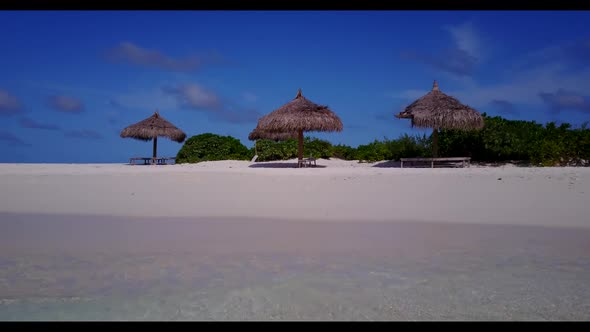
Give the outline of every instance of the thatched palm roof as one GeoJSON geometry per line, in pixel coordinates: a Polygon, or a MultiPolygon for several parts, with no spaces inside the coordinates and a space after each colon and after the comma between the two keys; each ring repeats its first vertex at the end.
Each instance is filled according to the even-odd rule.
{"type": "Polygon", "coordinates": [[[263,117],[259,120],[257,129],[267,132],[287,132],[310,131],[342,131],[343,125],[339,117],[326,106],[318,105],[310,101],[304,97],[299,89],[297,96],[291,101],[263,117]]]}
{"type": "Polygon", "coordinates": [[[306,131],[342,131],[343,125],[339,117],[326,106],[316,104],[303,97],[303,96],[300,88],[296,97],[291,101],[259,119],[257,126],[251,135],[255,137],[258,130],[258,134],[267,135],[271,133],[277,133],[285,135],[289,135],[296,132],[298,141],[298,167],[302,167],[303,153],[303,133],[306,131]]]}
{"type": "Polygon", "coordinates": [[[268,139],[276,141],[284,141],[290,139],[297,139],[298,132],[271,132],[263,131],[257,128],[256,128],[249,134],[248,138],[249,140],[268,139]]]}
{"type": "Polygon", "coordinates": [[[405,108],[405,110],[396,115],[397,118],[411,118],[411,125],[424,128],[465,129],[479,129],[483,127],[484,123],[483,117],[479,112],[468,106],[461,103],[455,98],[447,95],[441,92],[436,81],[434,81],[433,89],[428,93],[405,108]]]}
{"type": "Polygon", "coordinates": [[[133,138],[145,141],[148,141],[159,136],[162,137],[166,137],[172,140],[180,143],[184,141],[186,137],[186,134],[165,119],[156,111],[152,116],[135,124],[129,126],[121,131],[120,137],[125,138],[133,138]]]}

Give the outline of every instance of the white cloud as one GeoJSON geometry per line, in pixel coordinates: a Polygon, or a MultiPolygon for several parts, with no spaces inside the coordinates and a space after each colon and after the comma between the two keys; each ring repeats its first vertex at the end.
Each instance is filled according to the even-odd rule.
{"type": "Polygon", "coordinates": [[[244,92],[243,94],[242,92],[242,97],[246,102],[250,102],[251,103],[255,102],[259,99],[258,96],[250,92],[244,92]]]}
{"type": "Polygon", "coordinates": [[[23,117],[20,121],[20,123],[21,127],[26,128],[34,129],[51,130],[60,130],[60,127],[54,124],[41,123],[33,119],[27,117],[23,117]]]}
{"type": "Polygon", "coordinates": [[[468,22],[463,24],[455,26],[446,26],[442,28],[451,35],[450,36],[453,42],[451,47],[435,50],[429,53],[413,50],[406,50],[401,53],[401,59],[411,60],[424,63],[438,69],[442,72],[447,72],[455,75],[459,77],[468,77],[473,75],[477,66],[484,60],[484,56],[481,45],[481,39],[472,22],[468,22]]]}
{"type": "Polygon", "coordinates": [[[467,22],[460,25],[454,26],[450,26],[444,27],[451,35],[458,49],[462,50],[466,52],[470,55],[478,59],[482,59],[481,41],[477,31],[474,26],[472,22],[467,22]]]}
{"type": "Polygon", "coordinates": [[[223,106],[219,97],[213,92],[201,86],[202,85],[191,83],[193,84],[185,84],[174,87],[169,87],[163,88],[164,93],[175,96],[179,104],[185,107],[201,110],[212,111],[220,110],[223,106]]]}
{"type": "Polygon", "coordinates": [[[122,42],[116,47],[112,49],[108,52],[107,58],[112,61],[117,62],[125,62],[133,64],[151,67],[155,67],[167,70],[176,71],[191,71],[196,69],[201,66],[202,62],[198,57],[191,57],[183,59],[177,59],[167,56],[156,50],[143,48],[132,43],[128,42],[122,42]]]}
{"type": "Polygon", "coordinates": [[[5,90],[0,89],[0,115],[11,115],[16,114],[20,112],[22,108],[20,101],[14,96],[9,93],[5,90]]]}
{"type": "Polygon", "coordinates": [[[179,85],[175,87],[168,87],[161,89],[165,93],[175,97],[178,104],[182,107],[204,112],[208,113],[213,117],[226,122],[235,123],[250,123],[256,121],[260,115],[255,109],[241,107],[226,99],[223,99],[214,92],[198,84],[192,83],[179,85]]]}
{"type": "Polygon", "coordinates": [[[590,111],[590,101],[588,98],[581,95],[575,92],[569,91],[562,89],[560,89],[555,92],[543,92],[539,94],[540,97],[547,105],[553,112],[558,113],[563,110],[575,110],[583,112],[587,112],[590,111]]]}
{"type": "Polygon", "coordinates": [[[514,104],[523,104],[540,106],[544,105],[543,101],[538,94],[544,91],[555,91],[563,89],[584,95],[580,88],[590,85],[590,71],[585,70],[574,73],[565,72],[562,65],[558,64],[524,71],[519,73],[515,73],[504,81],[497,84],[489,85],[484,86],[476,83],[454,90],[446,91],[448,94],[453,95],[466,103],[476,106],[483,106],[496,99],[500,99],[508,101],[514,104]]]}
{"type": "MultiPolygon", "coordinates": [[[[586,87],[590,86],[590,69],[583,61],[582,55],[587,53],[588,43],[583,42],[564,42],[560,50],[559,45],[532,51],[521,55],[514,60],[512,64],[506,64],[506,71],[497,72],[494,78],[498,83],[482,84],[475,77],[456,77],[452,79],[454,88],[448,88],[444,81],[439,80],[439,84],[442,91],[473,107],[481,107],[488,106],[495,100],[501,100],[514,104],[537,106],[542,110],[548,109],[549,103],[541,98],[541,93],[556,93],[560,91],[567,91],[569,96],[588,96],[586,87]]],[[[459,28],[449,28],[454,34],[458,44],[472,52],[478,53],[478,43],[468,31],[473,28],[464,25],[459,28]]],[[[388,94],[392,97],[412,101],[427,93],[430,89],[419,90],[409,89],[388,94]]],[[[450,81],[452,77],[446,77],[450,81]]]]}
{"type": "Polygon", "coordinates": [[[25,142],[21,139],[10,132],[4,131],[0,129],[0,142],[13,146],[21,147],[24,146],[31,146],[30,144],[25,142]]]}
{"type": "Polygon", "coordinates": [[[156,109],[165,110],[175,109],[177,107],[177,103],[174,97],[163,92],[162,89],[156,88],[157,89],[138,90],[122,93],[113,93],[114,97],[110,98],[112,102],[119,107],[134,110],[144,110],[155,111],[156,109]]]}
{"type": "Polygon", "coordinates": [[[49,97],[48,102],[49,106],[60,112],[71,113],[80,113],[84,111],[84,106],[82,102],[76,98],[68,96],[62,95],[55,95],[49,97]]]}
{"type": "Polygon", "coordinates": [[[408,89],[400,92],[397,92],[389,94],[389,97],[397,99],[412,100],[414,100],[419,98],[423,96],[431,90],[428,90],[408,89]]]}
{"type": "Polygon", "coordinates": [[[130,42],[123,42],[107,52],[107,59],[114,62],[121,62],[148,67],[152,67],[175,72],[190,72],[199,69],[206,64],[217,63],[222,62],[222,58],[216,53],[211,53],[207,56],[203,56],[193,55],[182,58],[176,58],[163,54],[160,50],[144,48],[130,42]]]}
{"type": "Polygon", "coordinates": [[[68,131],[64,133],[64,136],[72,138],[85,139],[95,140],[100,139],[103,137],[100,133],[94,130],[83,129],[81,130],[76,130],[68,131]]]}

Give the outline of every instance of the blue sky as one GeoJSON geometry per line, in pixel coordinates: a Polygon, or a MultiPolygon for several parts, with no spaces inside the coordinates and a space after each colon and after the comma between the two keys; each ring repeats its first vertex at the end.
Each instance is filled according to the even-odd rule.
{"type": "MultiPolygon", "coordinates": [[[[341,133],[308,133],[332,142],[355,146],[386,137],[395,138],[404,133],[421,134],[427,131],[411,128],[408,120],[395,119],[392,115],[430,90],[436,78],[442,91],[483,112],[512,119],[565,122],[578,125],[590,119],[590,12],[545,11],[137,11],[0,11],[0,46],[0,162],[63,162],[67,163],[124,162],[131,156],[150,156],[152,143],[120,138],[119,133],[124,127],[150,116],[155,110],[190,136],[208,132],[236,137],[249,147],[254,143],[246,139],[259,118],[294,98],[299,87],[312,102],[327,105],[341,117],[345,127],[341,133]]],[[[165,139],[159,139],[159,155],[174,156],[182,145],[165,139]]]]}

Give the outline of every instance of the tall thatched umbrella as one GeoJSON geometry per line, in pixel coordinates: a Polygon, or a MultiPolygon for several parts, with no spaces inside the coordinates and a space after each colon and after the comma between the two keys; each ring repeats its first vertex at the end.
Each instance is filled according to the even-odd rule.
{"type": "Polygon", "coordinates": [[[262,132],[273,133],[291,133],[296,132],[298,139],[298,158],[300,162],[303,158],[303,133],[307,131],[342,131],[343,125],[339,117],[326,106],[316,104],[303,97],[301,90],[300,88],[296,97],[291,101],[263,117],[258,122],[256,129],[262,132]]]}
{"type": "Polygon", "coordinates": [[[437,158],[438,152],[438,128],[467,130],[480,129],[484,126],[483,117],[479,112],[472,108],[459,102],[456,98],[449,96],[441,92],[436,81],[434,81],[433,88],[430,92],[418,99],[408,106],[401,112],[394,117],[399,118],[409,118],[413,127],[429,128],[433,128],[433,156],[437,158]]]}
{"type": "Polygon", "coordinates": [[[161,116],[160,116],[158,111],[156,110],[154,114],[148,118],[137,123],[129,126],[121,131],[120,137],[124,138],[128,137],[145,141],[153,140],[153,159],[157,158],[157,140],[158,136],[167,137],[172,140],[180,143],[184,141],[187,135],[184,132],[173,125],[161,116]]]}
{"type": "Polygon", "coordinates": [[[256,128],[249,134],[248,139],[250,140],[267,139],[277,141],[284,141],[290,139],[297,139],[299,133],[295,132],[270,132],[264,131],[256,128]]]}

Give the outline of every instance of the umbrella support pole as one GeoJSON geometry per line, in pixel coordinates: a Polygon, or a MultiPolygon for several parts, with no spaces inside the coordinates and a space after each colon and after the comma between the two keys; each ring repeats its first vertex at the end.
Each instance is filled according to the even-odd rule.
{"type": "Polygon", "coordinates": [[[432,145],[433,157],[436,158],[438,157],[438,128],[434,128],[433,130],[432,139],[432,145]]]}
{"type": "Polygon", "coordinates": [[[157,155],[157,137],[154,137],[153,141],[153,157],[152,164],[154,164],[156,163],[157,155]]]}
{"type": "Polygon", "coordinates": [[[302,167],[303,159],[303,140],[304,142],[303,134],[303,130],[299,130],[298,133],[298,167],[300,168],[302,167]]]}

